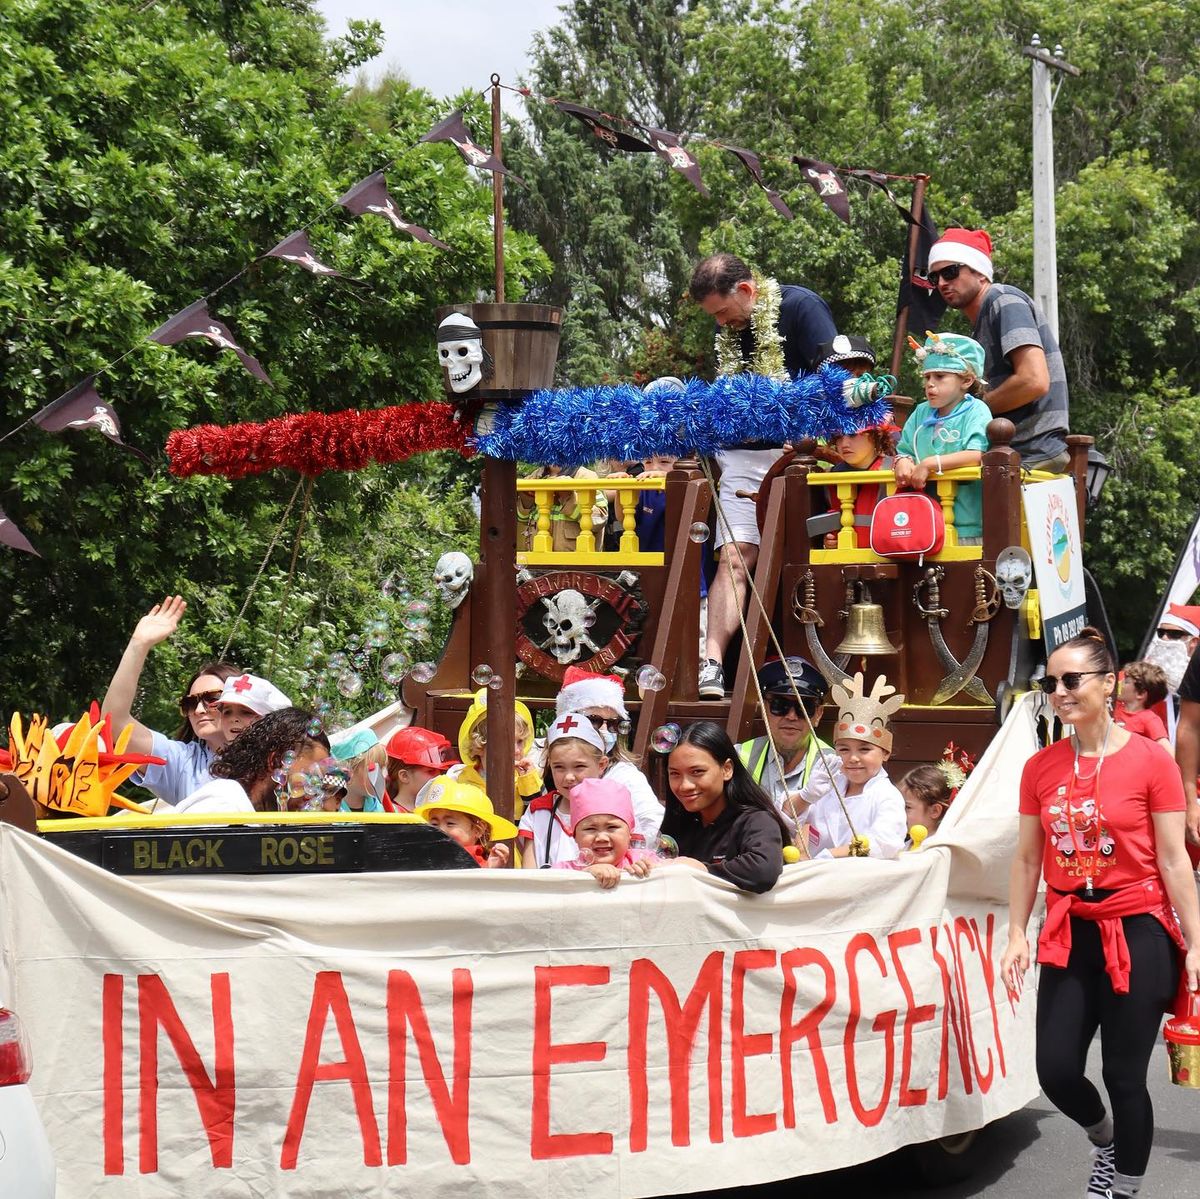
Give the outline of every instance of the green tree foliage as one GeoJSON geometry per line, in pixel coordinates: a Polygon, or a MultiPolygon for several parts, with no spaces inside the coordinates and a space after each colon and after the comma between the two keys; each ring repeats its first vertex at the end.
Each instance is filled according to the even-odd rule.
{"type": "MultiPolygon", "coordinates": [[[[146,679],[147,716],[162,726],[186,668],[223,646],[297,481],[278,472],[251,480],[174,479],[160,452],[169,431],[199,423],[265,419],[288,412],[374,407],[441,396],[432,335],[435,306],[484,293],[491,285],[491,193],[447,145],[411,147],[448,107],[399,81],[348,94],[338,75],[378,51],[378,29],[361,23],[332,43],[307,0],[165,0],[152,4],[106,0],[6,0],[0,22],[0,409],[8,430],[89,373],[130,350],[97,384],[123,417],[126,437],[160,461],[151,473],[94,433],[47,436],[31,426],[0,444],[0,503],[45,555],[0,554],[0,588],[5,596],[3,705],[70,715],[103,689],[136,617],[166,592],[182,592],[192,605],[177,644],[156,652],[146,679]],[[355,281],[322,280],[274,259],[251,266],[209,304],[263,362],[275,386],[257,384],[230,355],[193,341],[169,350],[141,340],[160,320],[221,284],[285,234],[307,224],[318,253],[355,281]],[[348,185],[392,159],[387,182],[400,211],[453,245],[448,253],[406,238],[380,218],[355,219],[330,205],[348,185]]],[[[275,649],[280,680],[299,690],[302,624],[334,623],[329,650],[376,613],[380,578],[393,573],[426,601],[432,562],[446,548],[469,548],[474,520],[468,495],[478,469],[454,456],[316,480],[290,586],[287,582],[300,507],[298,499],[230,651],[248,666],[263,668],[275,649]]],[[[517,299],[546,262],[533,240],[517,235],[508,241],[509,295],[517,299]]],[[[430,633],[405,631],[401,648],[420,656],[430,633]]]]}
{"type": "MultiPolygon", "coordinates": [[[[1200,170],[1194,125],[1200,90],[1200,5],[1194,0],[984,0],[969,6],[942,0],[914,7],[908,0],[707,0],[658,0],[634,7],[612,0],[572,0],[557,27],[536,41],[528,83],[538,95],[556,95],[690,135],[712,198],[706,201],[656,157],[602,154],[572,120],[532,100],[520,169],[535,198],[513,205],[516,222],[541,238],[554,263],[555,298],[565,301],[572,338],[562,361],[571,378],[697,371],[712,333],[682,299],[690,261],[697,253],[730,248],[781,279],[810,285],[829,300],[839,326],[889,349],[905,226],[884,196],[851,181],[851,225],[843,225],[817,200],[787,157],[797,153],[843,165],[931,175],[929,205],[937,223],[988,227],[995,237],[997,280],[1032,289],[1030,68],[1020,51],[1036,30],[1050,47],[1060,40],[1083,76],[1066,79],[1054,109],[1061,320],[1076,431],[1092,433],[1118,468],[1090,537],[1089,562],[1113,604],[1117,633],[1127,648],[1136,646],[1184,528],[1200,504],[1200,470],[1167,468],[1191,453],[1171,439],[1183,431],[1200,375],[1194,350],[1200,306],[1200,229],[1194,201],[1200,170]],[[761,151],[767,176],[797,215],[793,223],[780,219],[733,158],[704,137],[761,151]],[[1115,532],[1133,513],[1156,548],[1115,532]],[[1131,576],[1151,582],[1132,594],[1121,586],[1131,576]],[[595,283],[572,298],[573,279],[595,283]]],[[[910,392],[918,380],[907,364],[901,380],[910,392]]],[[[950,313],[946,327],[965,329],[960,316],[950,313]]]]}

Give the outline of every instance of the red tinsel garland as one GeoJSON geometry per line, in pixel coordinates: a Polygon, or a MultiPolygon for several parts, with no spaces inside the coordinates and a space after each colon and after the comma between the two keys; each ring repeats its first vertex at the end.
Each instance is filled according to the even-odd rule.
{"type": "Polygon", "coordinates": [[[439,450],[466,452],[470,426],[459,422],[450,403],[417,403],[372,410],[350,410],[334,413],[307,413],[276,418],[260,424],[244,423],[225,427],[205,425],[172,432],[165,443],[171,470],[176,476],[213,475],[240,478],[279,468],[314,476],[330,470],[358,470],[373,462],[384,464],[401,461],[417,453],[439,450]]]}

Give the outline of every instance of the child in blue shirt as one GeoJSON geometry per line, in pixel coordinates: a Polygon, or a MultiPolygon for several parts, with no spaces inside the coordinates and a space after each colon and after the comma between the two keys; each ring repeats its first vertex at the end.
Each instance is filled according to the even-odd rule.
{"type": "MultiPolygon", "coordinates": [[[[986,429],[993,415],[985,402],[974,395],[984,374],[984,348],[972,338],[958,334],[930,333],[917,355],[923,369],[925,401],[917,405],[904,426],[896,452],[894,474],[898,485],[922,490],[930,478],[956,468],[979,465],[989,445],[986,429]]],[[[982,483],[960,483],[955,491],[954,516],[958,545],[982,543],[982,483]]]]}

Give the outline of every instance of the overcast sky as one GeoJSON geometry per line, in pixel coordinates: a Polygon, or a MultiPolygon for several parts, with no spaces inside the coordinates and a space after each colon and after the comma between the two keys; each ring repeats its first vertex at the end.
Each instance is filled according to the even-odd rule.
{"type": "Polygon", "coordinates": [[[451,97],[464,88],[483,89],[495,71],[504,83],[516,85],[518,75],[526,69],[526,55],[535,32],[556,23],[560,0],[520,0],[519,4],[498,0],[317,0],[316,6],[326,18],[331,36],[342,36],[349,19],[372,19],[381,22],[386,37],[383,52],[368,68],[372,75],[396,67],[412,82],[431,91],[437,97],[451,97]]]}

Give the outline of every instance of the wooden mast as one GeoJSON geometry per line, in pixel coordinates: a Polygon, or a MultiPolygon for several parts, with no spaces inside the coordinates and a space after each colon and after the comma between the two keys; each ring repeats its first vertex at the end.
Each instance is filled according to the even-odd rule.
{"type": "MultiPolygon", "coordinates": [[[[486,458],[483,471],[481,548],[488,663],[503,686],[490,692],[487,718],[486,773],[488,793],[498,814],[512,820],[515,810],[514,759],[516,676],[516,463],[486,458]]],[[[493,170],[493,233],[496,304],[505,303],[503,175],[493,170]]],[[[494,73],[491,78],[492,155],[501,158],[500,77],[494,73]]],[[[483,661],[471,661],[472,670],[483,661]]]]}

